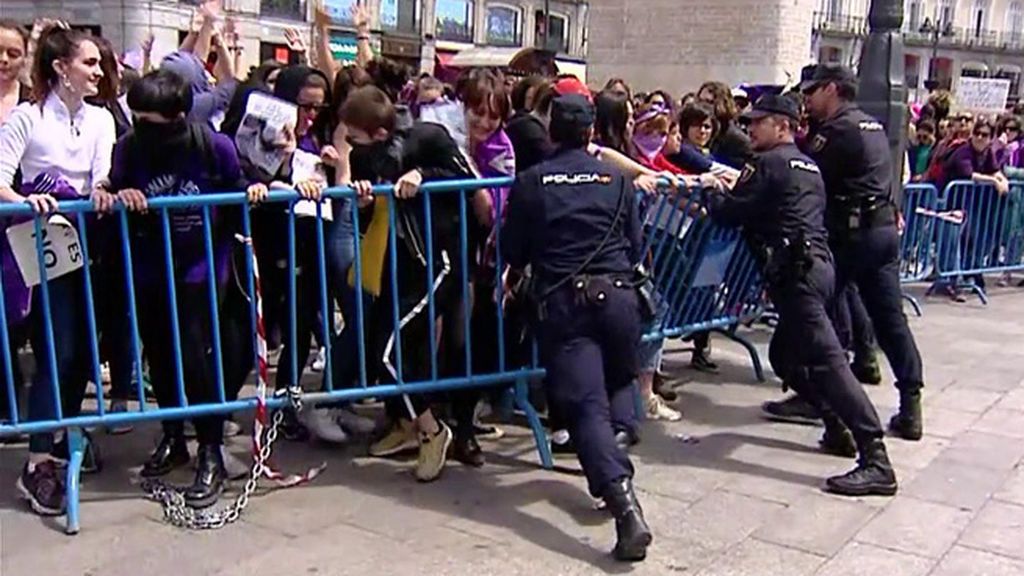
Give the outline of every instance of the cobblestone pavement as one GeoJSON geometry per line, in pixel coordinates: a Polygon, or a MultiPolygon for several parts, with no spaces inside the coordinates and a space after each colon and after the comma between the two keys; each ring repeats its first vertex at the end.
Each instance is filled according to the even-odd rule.
{"type": "MultiPolygon", "coordinates": [[[[637,485],[656,539],[646,564],[619,566],[608,555],[615,534],[609,518],[593,508],[575,461],[560,461],[556,472],[541,470],[528,430],[510,425],[503,440],[485,443],[489,465],[477,471],[451,463],[439,483],[418,486],[409,473],[412,462],[367,459],[364,441],[342,448],[294,444],[282,446],[279,463],[287,470],[327,461],[328,470],[311,485],[257,497],[240,523],[216,533],[187,533],[163,524],[158,506],[142,499],[133,476],[153,442],[157,429],[149,425],[117,439],[97,432],[107,462],[102,474],[84,479],[81,535],[65,537],[58,522],[35,518],[15,499],[13,485],[23,460],[23,446],[0,447],[0,576],[69,575],[196,575],[585,574],[608,573],[779,576],[1024,576],[1024,322],[1024,291],[996,291],[989,306],[928,301],[923,318],[912,321],[926,365],[926,437],[917,444],[891,439],[888,445],[902,485],[896,498],[840,499],[820,491],[823,477],[848,470],[852,462],[823,455],[815,449],[820,429],[772,423],[760,419],[759,403],[780,396],[778,385],[755,383],[743,349],[715,336],[715,354],[723,373],[711,378],[688,370],[686,352],[667,357],[687,418],[676,424],[645,423],[642,443],[636,449],[637,485]]],[[[886,383],[868,390],[885,420],[898,399],[888,374],[886,383]]],[[[230,449],[244,457],[247,441],[235,438],[230,449]]],[[[752,336],[763,351],[768,334],[758,331],[752,336]]]]}

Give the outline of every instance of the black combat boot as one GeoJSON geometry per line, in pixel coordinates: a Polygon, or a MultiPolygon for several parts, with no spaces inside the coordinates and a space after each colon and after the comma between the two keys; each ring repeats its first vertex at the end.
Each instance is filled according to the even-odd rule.
{"type": "Polygon", "coordinates": [[[835,416],[830,416],[825,418],[825,431],[819,443],[821,448],[825,453],[839,457],[850,458],[855,458],[857,455],[857,447],[852,434],[847,427],[840,422],[835,416]]]}
{"type": "Polygon", "coordinates": [[[464,430],[456,433],[452,449],[452,455],[454,459],[468,466],[475,467],[482,467],[485,463],[485,457],[475,435],[471,426],[468,431],[464,430]]]}
{"type": "Polygon", "coordinates": [[[872,385],[879,385],[882,380],[882,376],[878,359],[877,354],[873,349],[860,353],[856,353],[850,367],[857,380],[863,384],[872,385]]]}
{"type": "Polygon", "coordinates": [[[187,504],[194,508],[204,508],[213,505],[217,500],[222,492],[227,481],[227,474],[224,466],[221,445],[200,445],[197,456],[197,470],[194,483],[185,490],[184,497],[187,504]]]}
{"type": "Polygon", "coordinates": [[[646,557],[647,547],[651,544],[653,537],[649,527],[644,519],[643,512],[635,494],[630,478],[623,478],[613,482],[602,495],[605,503],[615,519],[617,539],[613,554],[617,560],[625,562],[643,561],[646,557]]]}
{"type": "Polygon", "coordinates": [[[858,465],[855,469],[844,475],[830,478],[826,480],[826,487],[829,492],[846,496],[867,496],[871,495],[892,496],[896,494],[898,486],[895,473],[888,458],[884,443],[880,438],[866,443],[862,445],[858,465]]]}
{"type": "Polygon", "coordinates": [[[899,412],[890,419],[889,430],[895,435],[906,440],[917,441],[921,439],[923,434],[923,417],[921,403],[921,393],[919,389],[908,391],[900,390],[900,405],[899,412]]]}
{"type": "Polygon", "coordinates": [[[167,475],[174,469],[188,465],[190,461],[190,455],[183,435],[165,433],[157,447],[143,466],[140,475],[144,478],[155,478],[167,475]]]}

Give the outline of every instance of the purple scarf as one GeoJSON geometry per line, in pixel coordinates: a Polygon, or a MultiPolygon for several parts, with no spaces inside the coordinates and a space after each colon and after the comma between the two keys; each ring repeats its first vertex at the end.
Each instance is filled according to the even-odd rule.
{"type": "MultiPolygon", "coordinates": [[[[499,128],[485,141],[477,145],[473,155],[481,177],[485,178],[515,176],[515,153],[511,142],[504,130],[499,128]]],[[[492,199],[492,211],[491,216],[496,222],[497,208],[500,202],[503,219],[511,187],[489,188],[492,199]]]]}
{"type": "MultiPolygon", "coordinates": [[[[4,300],[7,322],[12,326],[23,322],[31,311],[32,289],[25,284],[7,238],[6,230],[11,226],[32,220],[33,216],[13,216],[0,223],[0,267],[2,267],[4,300]]],[[[37,175],[33,181],[22,185],[22,195],[39,194],[49,194],[58,200],[72,200],[81,198],[78,193],[63,177],[44,172],[37,175]]]]}

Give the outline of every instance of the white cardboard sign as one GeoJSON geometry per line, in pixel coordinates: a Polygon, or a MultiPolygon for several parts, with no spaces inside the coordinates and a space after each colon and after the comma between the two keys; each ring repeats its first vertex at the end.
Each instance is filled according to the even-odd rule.
{"type": "MultiPolygon", "coordinates": [[[[43,258],[48,281],[58,278],[83,267],[84,259],[77,232],[71,222],[61,215],[51,215],[41,228],[43,237],[42,242],[43,258]]],[[[33,287],[40,284],[41,280],[36,249],[35,228],[34,221],[28,221],[8,228],[6,232],[15,260],[26,286],[33,287]]]]}
{"type": "Polygon", "coordinates": [[[956,93],[956,107],[963,110],[1000,112],[1005,111],[1011,83],[1009,79],[961,77],[958,81],[956,93]]]}

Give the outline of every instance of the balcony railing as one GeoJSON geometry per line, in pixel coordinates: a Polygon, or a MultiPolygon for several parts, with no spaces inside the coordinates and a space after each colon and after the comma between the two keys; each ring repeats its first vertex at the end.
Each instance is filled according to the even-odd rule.
{"type": "Polygon", "coordinates": [[[306,20],[306,0],[260,0],[260,15],[264,17],[276,18],[294,20],[306,20]]]}
{"type": "MultiPolygon", "coordinates": [[[[941,47],[968,49],[1005,50],[1024,53],[1024,31],[1011,31],[979,30],[974,28],[950,27],[943,30],[937,36],[934,32],[911,28],[905,24],[903,32],[904,41],[908,44],[930,46],[936,43],[941,47]]],[[[816,33],[843,36],[866,36],[869,31],[868,23],[865,18],[858,16],[815,12],[813,29],[816,33]]]]}
{"type": "Polygon", "coordinates": [[[857,16],[820,12],[814,13],[813,29],[817,32],[827,32],[850,35],[866,35],[868,30],[867,19],[861,16],[857,16]]]}

